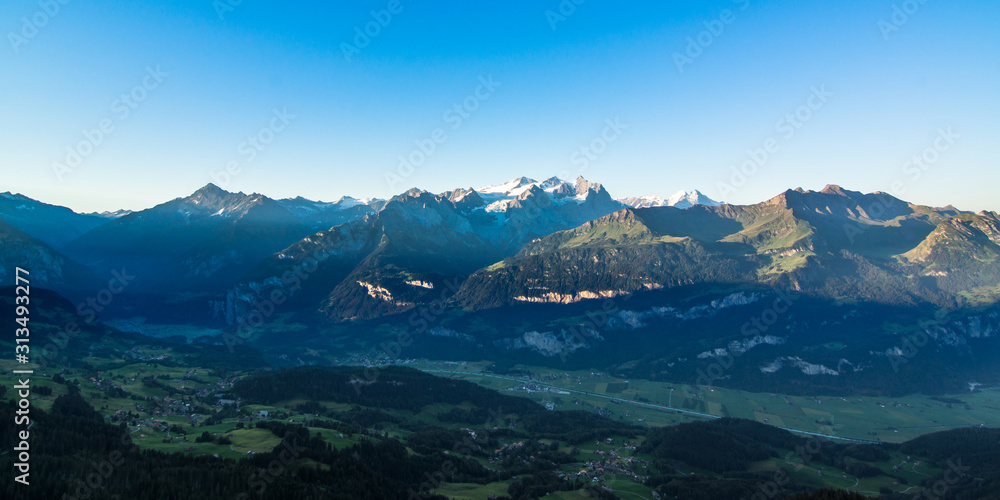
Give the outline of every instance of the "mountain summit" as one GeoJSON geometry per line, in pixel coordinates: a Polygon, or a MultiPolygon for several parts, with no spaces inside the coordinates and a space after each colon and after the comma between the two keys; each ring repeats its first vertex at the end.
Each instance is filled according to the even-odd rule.
{"type": "Polygon", "coordinates": [[[275,201],[263,195],[229,192],[209,183],[189,196],[172,200],[141,211],[128,214],[93,229],[64,247],[64,251],[72,258],[101,273],[124,266],[139,277],[129,291],[161,294],[214,291],[224,288],[262,259],[313,232],[309,226],[275,201]]]}
{"type": "Polygon", "coordinates": [[[581,176],[571,183],[554,176],[541,182],[525,177],[521,177],[499,185],[483,187],[475,190],[487,205],[484,209],[489,212],[505,212],[519,201],[523,202],[534,197],[540,197],[535,201],[548,205],[564,205],[568,203],[579,205],[587,204],[616,209],[621,207],[613,200],[601,184],[588,181],[581,176]],[[541,198],[547,199],[544,203],[541,198]]]}
{"type": "Polygon", "coordinates": [[[649,195],[638,197],[630,197],[617,200],[625,205],[635,208],[643,208],[669,206],[681,209],[686,209],[697,205],[712,206],[718,206],[722,204],[710,198],[697,190],[687,191],[682,190],[672,195],[666,199],[656,196],[649,195]]]}

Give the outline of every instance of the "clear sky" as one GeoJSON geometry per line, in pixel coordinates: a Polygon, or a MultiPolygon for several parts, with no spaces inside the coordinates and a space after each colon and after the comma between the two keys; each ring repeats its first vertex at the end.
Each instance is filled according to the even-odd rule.
{"type": "Polygon", "coordinates": [[[0,188],[83,211],[144,208],[191,192],[212,180],[228,190],[332,200],[344,195],[387,197],[414,186],[433,191],[501,183],[517,176],[585,178],[602,183],[616,198],[697,188],[712,197],[735,203],[756,203],[790,188],[820,189],[830,182],[859,191],[889,191],[911,202],[1000,211],[1000,2],[919,0],[632,2],[592,0],[477,2],[388,1],[322,2],[271,2],[259,0],[125,1],[8,0],[0,4],[0,110],[0,188]],[[750,175],[733,175],[741,164],[750,175]],[[416,163],[399,166],[401,156],[416,163]]]}

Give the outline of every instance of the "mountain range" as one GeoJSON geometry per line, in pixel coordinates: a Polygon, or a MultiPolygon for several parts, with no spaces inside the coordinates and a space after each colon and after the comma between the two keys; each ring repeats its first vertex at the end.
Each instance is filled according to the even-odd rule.
{"type": "Polygon", "coordinates": [[[138,278],[128,292],[197,301],[200,309],[232,324],[248,311],[255,299],[280,287],[291,296],[303,293],[300,279],[292,291],[280,276],[309,258],[315,258],[318,278],[304,286],[304,304],[334,321],[369,319],[398,313],[432,302],[446,284],[462,283],[458,299],[471,310],[527,302],[569,302],[706,283],[739,285],[787,283],[825,298],[859,300],[894,305],[934,304],[942,307],[964,298],[993,302],[1000,279],[1000,232],[995,212],[965,213],[952,207],[934,208],[908,203],[884,193],[864,194],[830,185],[821,191],[790,190],[757,205],[739,206],[718,203],[697,191],[682,191],[667,199],[651,196],[615,200],[600,184],[551,178],[540,182],[523,177],[498,185],[433,194],[414,188],[389,200],[344,198],[332,203],[297,198],[274,200],[259,194],[230,193],[210,184],[189,196],[116,217],[82,214],[11,193],[0,194],[0,221],[6,222],[4,259],[31,263],[51,278],[55,289],[78,290],[81,283],[123,267],[138,278]]]}
{"type": "Polygon", "coordinates": [[[763,203],[749,206],[699,205],[684,210],[668,207],[628,208],[568,230],[530,242],[515,255],[476,273],[466,282],[460,295],[471,308],[486,307],[517,302],[573,302],[590,297],[606,297],[702,283],[788,285],[822,298],[859,300],[890,305],[932,304],[945,307],[963,298],[995,294],[1000,275],[996,252],[1000,247],[997,213],[963,214],[952,208],[939,209],[911,204],[884,193],[863,194],[828,185],[822,192],[791,190],[763,203]]]}
{"type": "Polygon", "coordinates": [[[228,192],[210,184],[188,196],[116,217],[77,213],[7,192],[0,200],[1,259],[4,269],[29,268],[36,283],[78,302],[99,292],[111,272],[136,277],[101,314],[102,319],[138,318],[234,331],[249,324],[264,327],[252,340],[267,349],[329,350],[324,331],[360,340],[380,328],[414,329],[432,339],[413,352],[438,357],[472,357],[617,366],[625,374],[638,371],[648,378],[694,380],[720,357],[740,352],[747,364],[722,376],[747,388],[784,372],[783,383],[815,383],[815,376],[826,376],[834,393],[845,383],[870,385],[883,376],[886,362],[908,361],[900,347],[916,331],[931,332],[939,375],[938,383],[952,387],[996,377],[995,362],[982,357],[993,350],[1000,323],[1000,219],[995,212],[972,213],[909,203],[882,192],[866,194],[831,185],[818,192],[794,188],[753,206],[720,205],[695,190],[664,199],[650,197],[615,200],[602,185],[579,178],[572,182],[554,178],[538,181],[522,177],[499,185],[432,193],[414,188],[388,200],[344,198],[332,203],[228,192]],[[747,318],[760,316],[760,306],[792,293],[798,298],[794,312],[773,315],[763,327],[747,327],[747,318]],[[663,332],[698,332],[696,336],[673,335],[664,343],[663,332]],[[592,320],[594,310],[602,311],[602,321],[592,320]]]}
{"type": "MultiPolygon", "coordinates": [[[[315,273],[322,279],[311,279],[304,287],[307,295],[322,296],[318,311],[334,321],[369,319],[402,312],[437,300],[449,283],[458,283],[480,268],[514,254],[527,242],[559,230],[567,229],[622,208],[601,186],[580,178],[573,184],[554,178],[540,182],[522,177],[500,185],[477,189],[459,189],[439,194],[413,189],[391,199],[375,214],[309,237],[268,258],[230,291],[226,298],[225,308],[227,321],[237,323],[259,298],[280,289],[290,295],[295,295],[288,282],[277,278],[311,258],[317,261],[315,273]]],[[[300,279],[290,284],[297,288],[300,279]]]]}

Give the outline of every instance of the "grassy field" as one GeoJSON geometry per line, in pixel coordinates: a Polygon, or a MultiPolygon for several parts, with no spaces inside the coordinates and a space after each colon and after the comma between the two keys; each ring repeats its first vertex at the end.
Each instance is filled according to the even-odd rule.
{"type": "MultiPolygon", "coordinates": [[[[0,367],[3,371],[3,385],[7,388],[6,399],[15,399],[17,392],[12,388],[21,380],[29,377],[32,391],[28,399],[33,407],[47,411],[51,410],[55,398],[68,392],[67,388],[63,384],[52,382],[53,370],[41,370],[31,375],[13,375],[12,370],[24,370],[26,365],[20,365],[12,360],[0,360],[0,367]],[[41,387],[47,387],[52,389],[52,395],[42,395],[36,390],[41,387]]],[[[29,369],[33,365],[27,365],[29,369]]]]}
{"type": "MultiPolygon", "coordinates": [[[[556,403],[556,409],[572,409],[574,399],[610,409],[614,418],[652,426],[670,425],[702,418],[691,414],[678,414],[674,409],[706,414],[716,417],[735,417],[749,419],[795,430],[833,435],[837,437],[871,441],[903,442],[928,433],[972,426],[1000,427],[1000,390],[993,388],[939,398],[917,395],[895,398],[794,397],[777,394],[757,393],[712,387],[674,385],[635,379],[626,380],[594,374],[588,371],[564,372],[545,368],[524,366],[519,368],[532,372],[541,383],[573,392],[569,395],[512,392],[539,401],[548,400],[556,403]],[[633,404],[637,398],[659,408],[633,404]]],[[[471,363],[461,366],[429,362],[416,367],[428,370],[446,370],[452,373],[440,375],[462,378],[493,389],[503,390],[520,385],[522,381],[498,378],[482,372],[483,363],[471,363]]]]}
{"type": "Polygon", "coordinates": [[[452,500],[479,500],[487,498],[492,494],[498,497],[507,495],[507,489],[510,483],[510,481],[504,482],[497,482],[484,485],[469,483],[446,483],[435,489],[431,490],[433,493],[445,496],[452,500]]]}

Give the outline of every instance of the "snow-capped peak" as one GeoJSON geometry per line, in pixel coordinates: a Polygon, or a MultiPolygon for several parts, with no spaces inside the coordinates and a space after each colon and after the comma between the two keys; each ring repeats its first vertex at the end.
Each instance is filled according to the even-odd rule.
{"type": "Polygon", "coordinates": [[[696,189],[692,191],[679,191],[667,199],[667,204],[673,207],[682,209],[697,205],[717,206],[719,203],[709,198],[696,189]]]}
{"type": "Polygon", "coordinates": [[[134,212],[130,210],[122,209],[121,210],[111,211],[96,212],[83,214],[84,215],[90,215],[107,219],[117,219],[130,214],[134,212]]]}
{"type": "Polygon", "coordinates": [[[499,185],[494,185],[477,189],[475,190],[481,194],[504,194],[510,196],[516,196],[530,188],[531,185],[538,184],[538,182],[532,179],[523,176],[499,185]]]}
{"type": "Polygon", "coordinates": [[[375,199],[371,198],[356,198],[349,196],[343,196],[336,202],[334,204],[337,208],[342,209],[347,209],[352,208],[356,206],[363,205],[368,205],[375,199]]]}
{"type": "Polygon", "coordinates": [[[668,206],[666,200],[658,196],[652,195],[645,195],[638,197],[630,197],[619,199],[618,201],[628,206],[635,208],[643,208],[668,206]]]}
{"type": "Polygon", "coordinates": [[[669,206],[681,209],[685,209],[696,205],[717,206],[721,204],[706,196],[698,190],[688,191],[682,191],[678,192],[666,199],[656,196],[649,195],[638,197],[631,197],[618,200],[624,204],[636,208],[641,208],[669,206]]]}
{"type": "Polygon", "coordinates": [[[502,184],[479,188],[475,190],[486,203],[485,210],[489,212],[505,212],[515,200],[532,195],[528,192],[542,192],[551,199],[553,204],[560,205],[571,202],[582,203],[587,200],[590,193],[601,190],[601,184],[592,183],[580,177],[574,182],[569,182],[553,176],[541,182],[525,177],[521,177],[502,184]]]}
{"type": "Polygon", "coordinates": [[[304,198],[300,196],[295,198],[277,200],[280,205],[284,207],[298,217],[306,217],[320,213],[335,212],[346,210],[360,206],[371,206],[379,202],[384,201],[377,198],[357,198],[350,196],[344,196],[335,202],[316,201],[304,198]]]}

